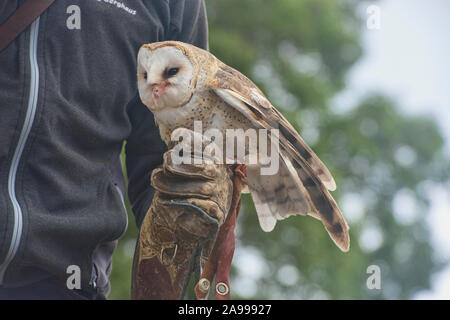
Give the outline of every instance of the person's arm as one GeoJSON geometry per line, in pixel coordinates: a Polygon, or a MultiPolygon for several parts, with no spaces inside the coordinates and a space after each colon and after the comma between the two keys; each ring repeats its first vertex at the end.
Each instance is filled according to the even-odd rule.
{"type": "MultiPolygon", "coordinates": [[[[132,132],[127,140],[126,149],[126,163],[128,178],[128,195],[138,228],[139,228],[151,204],[154,193],[153,189],[150,185],[150,179],[152,171],[157,167],[162,164],[162,155],[167,149],[160,137],[158,128],[156,127],[152,113],[141,103],[138,93],[128,106],[128,112],[130,117],[132,128],[132,132]]],[[[205,5],[203,0],[172,0],[169,2],[170,10],[170,17],[169,30],[166,31],[166,40],[175,40],[189,43],[204,49],[208,49],[208,29],[205,5]]]]}
{"type": "Polygon", "coordinates": [[[155,123],[153,115],[141,101],[138,95],[129,104],[129,113],[132,126],[132,131],[127,140],[125,148],[128,185],[128,195],[137,226],[139,228],[150,205],[154,194],[154,190],[150,185],[150,179],[152,171],[157,167],[162,164],[162,157],[167,148],[163,141],[161,140],[158,129],[155,123]]]}

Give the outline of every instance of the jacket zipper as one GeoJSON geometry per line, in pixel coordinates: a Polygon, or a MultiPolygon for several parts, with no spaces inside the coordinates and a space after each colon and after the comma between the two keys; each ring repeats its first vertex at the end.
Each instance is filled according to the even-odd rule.
{"type": "Polygon", "coordinates": [[[9,172],[8,181],[8,189],[9,197],[13,205],[14,217],[14,221],[13,234],[8,252],[4,261],[0,266],[0,286],[3,282],[5,272],[11,262],[14,258],[16,254],[20,244],[22,234],[23,222],[23,217],[22,210],[17,199],[15,189],[16,175],[24,147],[27,140],[34,121],[37,105],[39,86],[39,69],[37,61],[37,53],[39,22],[39,17],[31,24],[30,35],[30,40],[29,57],[31,74],[30,85],[30,92],[28,102],[27,111],[18,143],[16,147],[9,172]]]}
{"type": "Polygon", "coordinates": [[[119,238],[123,236],[126,232],[128,227],[128,216],[126,207],[125,203],[124,196],[120,188],[116,185],[114,185],[121,199],[122,204],[126,218],[126,225],[123,231],[119,237],[119,238]]]}

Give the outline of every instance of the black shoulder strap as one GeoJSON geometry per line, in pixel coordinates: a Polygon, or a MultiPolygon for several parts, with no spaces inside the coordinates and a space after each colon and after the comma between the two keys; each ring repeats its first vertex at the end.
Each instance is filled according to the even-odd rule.
{"type": "Polygon", "coordinates": [[[56,0],[27,0],[24,4],[9,17],[7,21],[0,26],[0,52],[4,49],[35,20],[56,0]]]}

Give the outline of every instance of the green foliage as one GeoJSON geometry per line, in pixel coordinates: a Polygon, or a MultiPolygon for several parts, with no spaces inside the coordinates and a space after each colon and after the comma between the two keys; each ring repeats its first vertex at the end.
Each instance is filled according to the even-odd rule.
{"type": "MultiPolygon", "coordinates": [[[[272,233],[265,233],[260,229],[251,198],[246,194],[238,221],[238,252],[232,272],[232,298],[333,299],[360,299],[411,298],[414,293],[430,286],[430,275],[441,267],[430,244],[430,233],[425,224],[428,201],[425,192],[429,183],[449,181],[449,161],[444,155],[442,138],[434,122],[424,117],[407,117],[398,111],[394,102],[379,94],[369,95],[348,113],[335,112],[330,99],[345,87],[345,75],[362,54],[358,32],[363,23],[355,16],[357,1],[309,0],[245,0],[207,1],[210,26],[210,49],[219,59],[236,68],[254,80],[301,134],[329,168],[336,179],[338,188],[333,194],[350,224],[351,249],[349,253],[342,253],[333,243],[319,221],[309,217],[292,217],[279,222],[272,233]],[[370,290],[366,288],[367,267],[373,264],[380,265],[382,273],[382,290],[370,290]],[[416,214],[403,216],[395,212],[404,204],[413,203],[416,214]],[[257,265],[240,262],[240,251],[256,256],[257,265]]],[[[117,251],[114,255],[111,298],[129,299],[131,263],[136,233],[134,218],[130,215],[128,232],[121,240],[117,251]]]]}

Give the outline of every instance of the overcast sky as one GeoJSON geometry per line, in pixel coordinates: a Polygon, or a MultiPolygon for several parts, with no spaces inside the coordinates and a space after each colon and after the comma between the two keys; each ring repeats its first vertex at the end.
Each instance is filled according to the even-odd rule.
{"type": "MultiPolygon", "coordinates": [[[[372,3],[380,8],[381,26],[380,30],[371,30],[364,28],[363,35],[365,55],[349,74],[349,88],[335,101],[343,109],[348,108],[360,99],[365,93],[376,90],[388,95],[395,99],[402,110],[408,114],[420,115],[428,114],[435,118],[446,140],[446,153],[450,156],[450,0],[384,0],[372,3]]],[[[443,257],[450,257],[450,192],[443,187],[436,187],[430,191],[433,200],[428,220],[434,239],[434,245],[443,257]]],[[[415,297],[419,299],[450,299],[450,266],[433,278],[433,287],[431,291],[422,292],[415,297]]],[[[363,5],[361,12],[365,17],[367,5],[363,5]]]]}

